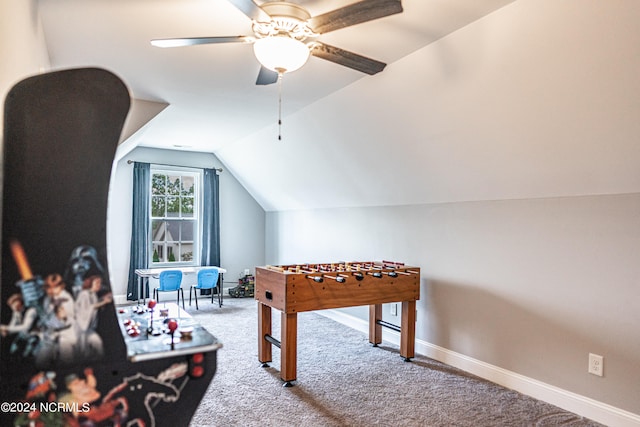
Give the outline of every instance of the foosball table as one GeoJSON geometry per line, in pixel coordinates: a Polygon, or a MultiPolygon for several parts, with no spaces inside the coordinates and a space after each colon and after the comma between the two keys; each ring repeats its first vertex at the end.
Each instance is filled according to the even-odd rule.
{"type": "Polygon", "coordinates": [[[337,263],[266,266],[256,268],[255,298],[258,302],[258,320],[259,338],[258,343],[259,361],[266,367],[272,360],[272,344],[281,349],[281,365],[280,374],[285,386],[291,386],[296,379],[297,361],[297,316],[298,312],[369,305],[369,340],[374,346],[382,343],[382,326],[400,332],[400,355],[408,362],[415,354],[415,337],[416,303],[420,296],[420,269],[397,262],[382,261],[378,262],[341,262],[337,263]],[[402,302],[401,325],[397,326],[382,320],[382,303],[402,302]],[[272,337],[272,307],[281,312],[281,340],[272,337]]]}

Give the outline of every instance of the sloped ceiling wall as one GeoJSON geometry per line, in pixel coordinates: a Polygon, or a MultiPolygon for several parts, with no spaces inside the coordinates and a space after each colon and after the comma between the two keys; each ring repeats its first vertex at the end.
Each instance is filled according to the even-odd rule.
{"type": "MultiPolygon", "coordinates": [[[[595,0],[549,1],[519,0],[388,66],[383,73],[361,80],[282,120],[282,141],[278,141],[276,125],[221,148],[215,153],[267,211],[332,207],[396,205],[640,192],[640,28],[640,3],[633,1],[604,2],[595,0]]],[[[288,99],[284,80],[283,103],[288,99]]]]}
{"type": "MultiPolygon", "coordinates": [[[[145,129],[144,134],[136,133],[126,145],[210,153],[274,123],[277,106],[277,85],[257,86],[255,80],[259,67],[250,45],[228,43],[159,50],[148,41],[160,37],[209,36],[251,34],[251,20],[228,0],[136,0],[121,2],[106,0],[37,0],[52,66],[56,69],[83,66],[99,66],[116,72],[130,88],[133,98],[170,104],[145,129]]],[[[404,12],[321,35],[323,42],[389,63],[393,62],[515,0],[402,0],[404,12]]],[[[292,113],[366,76],[367,75],[312,56],[300,72],[287,75],[285,113],[292,113]]],[[[346,6],[354,0],[289,0],[308,10],[313,16],[346,6]]]]}

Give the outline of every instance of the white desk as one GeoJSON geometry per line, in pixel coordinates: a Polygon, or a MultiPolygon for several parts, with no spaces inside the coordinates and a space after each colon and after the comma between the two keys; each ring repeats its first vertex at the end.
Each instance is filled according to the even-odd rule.
{"type": "Polygon", "coordinates": [[[150,277],[158,277],[162,271],[171,270],[180,270],[184,275],[197,274],[199,270],[210,268],[217,268],[219,272],[218,282],[216,288],[217,289],[219,306],[221,307],[223,303],[223,276],[227,269],[215,266],[185,266],[179,267],[168,267],[145,269],[136,269],[135,273],[138,277],[139,292],[138,297],[138,304],[142,298],[144,304],[146,299],[145,292],[148,288],[148,281],[150,277]]]}

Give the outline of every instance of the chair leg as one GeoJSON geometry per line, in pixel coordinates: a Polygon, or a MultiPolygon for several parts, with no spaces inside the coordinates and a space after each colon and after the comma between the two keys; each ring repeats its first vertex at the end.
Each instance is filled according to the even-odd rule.
{"type": "MultiPolygon", "coordinates": [[[[189,295],[190,299],[189,300],[189,304],[191,307],[192,296],[193,286],[190,286],[189,295]]],[[[197,297],[197,295],[195,296],[197,297]]],[[[197,298],[195,299],[197,300],[197,298]]]]}
{"type": "Polygon", "coordinates": [[[198,303],[198,297],[197,292],[198,290],[196,289],[195,291],[195,295],[196,309],[199,310],[198,303]]]}
{"type": "Polygon", "coordinates": [[[182,297],[182,304],[184,310],[185,308],[184,293],[182,288],[179,288],[179,291],[182,297]]]}

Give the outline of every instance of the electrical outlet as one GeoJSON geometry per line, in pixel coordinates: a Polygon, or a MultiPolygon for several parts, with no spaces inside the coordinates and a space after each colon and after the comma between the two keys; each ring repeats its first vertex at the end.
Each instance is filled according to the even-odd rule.
{"type": "Polygon", "coordinates": [[[245,269],[244,272],[244,276],[249,276],[250,274],[250,269],[245,269]]]}
{"type": "Polygon", "coordinates": [[[390,314],[393,316],[397,316],[397,305],[398,304],[394,303],[390,305],[390,314]]]}
{"type": "Polygon", "coordinates": [[[598,376],[603,376],[604,360],[603,356],[598,355],[589,353],[589,358],[588,373],[598,376]]]}

